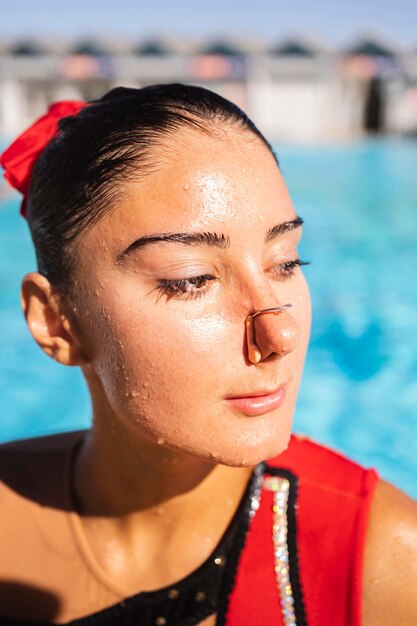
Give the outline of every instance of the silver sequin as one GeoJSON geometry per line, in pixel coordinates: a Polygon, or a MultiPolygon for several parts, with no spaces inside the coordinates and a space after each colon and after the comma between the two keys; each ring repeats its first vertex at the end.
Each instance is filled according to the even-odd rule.
{"type": "Polygon", "coordinates": [[[199,591],[195,594],[195,597],[196,601],[200,602],[204,600],[205,600],[206,596],[205,592],[199,591]]]}
{"type": "Polygon", "coordinates": [[[272,491],[274,499],[273,508],[273,547],[274,553],[276,582],[279,595],[284,625],[287,626],[296,626],[296,622],[293,593],[289,573],[289,556],[287,539],[288,529],[287,512],[290,483],[287,479],[280,477],[275,477],[269,476],[264,479],[264,485],[265,489],[272,491]]]}

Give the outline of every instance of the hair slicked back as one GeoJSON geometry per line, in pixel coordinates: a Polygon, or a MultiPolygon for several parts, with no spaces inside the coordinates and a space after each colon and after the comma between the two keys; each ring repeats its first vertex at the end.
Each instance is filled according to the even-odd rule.
{"type": "Polygon", "coordinates": [[[83,233],[110,209],[117,195],[119,182],[142,176],[157,163],[158,149],[162,139],[182,127],[189,127],[212,135],[220,124],[237,125],[259,138],[274,154],[270,145],[246,114],[232,102],[205,88],[180,84],[150,85],[140,89],[118,87],[110,91],[100,99],[92,102],[75,116],[63,118],[59,123],[59,132],[43,151],[35,165],[28,194],[27,216],[36,252],[39,271],[62,293],[67,293],[74,269],[74,256],[71,246],[83,233]]]}

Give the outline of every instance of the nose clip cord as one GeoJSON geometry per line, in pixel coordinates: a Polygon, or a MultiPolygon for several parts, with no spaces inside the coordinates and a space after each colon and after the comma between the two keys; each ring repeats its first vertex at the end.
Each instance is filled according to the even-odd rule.
{"type": "Polygon", "coordinates": [[[248,315],[245,321],[248,356],[250,362],[255,364],[260,362],[262,358],[262,353],[256,343],[255,333],[252,321],[257,315],[270,313],[275,314],[292,307],[292,305],[288,303],[288,304],[276,307],[273,307],[260,310],[248,315]]]}

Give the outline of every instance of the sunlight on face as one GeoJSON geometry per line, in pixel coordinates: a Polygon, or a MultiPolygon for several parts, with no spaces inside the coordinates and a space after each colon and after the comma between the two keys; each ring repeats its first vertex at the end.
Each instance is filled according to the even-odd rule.
{"type": "Polygon", "coordinates": [[[132,436],[143,437],[157,444],[230,465],[250,465],[275,455],[286,448],[311,325],[309,294],[301,269],[297,267],[300,226],[281,233],[275,226],[294,221],[297,217],[275,160],[264,144],[247,132],[229,126],[221,138],[187,130],[178,131],[162,154],[157,169],[137,182],[127,182],[117,206],[89,231],[80,245],[77,302],[78,320],[91,364],[86,371],[93,393],[96,420],[109,418],[131,430],[132,436]],[[244,320],[256,310],[291,303],[292,308],[278,316],[259,317],[257,332],[272,354],[256,365],[248,361],[244,320]],[[232,398],[268,394],[285,385],[285,396],[280,406],[250,416],[232,398]]]}

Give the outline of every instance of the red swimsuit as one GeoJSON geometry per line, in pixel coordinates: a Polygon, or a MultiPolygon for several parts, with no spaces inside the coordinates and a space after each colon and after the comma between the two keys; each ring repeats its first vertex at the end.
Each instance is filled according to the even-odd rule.
{"type": "Polygon", "coordinates": [[[286,507],[286,516],[276,514],[273,521],[274,492],[264,487],[261,494],[259,508],[248,531],[227,613],[226,626],[263,626],[295,624],[299,626],[361,626],[362,576],[365,540],[370,504],[378,478],[374,470],[367,470],[338,454],[303,438],[294,436],[286,452],[267,462],[266,476],[277,475],[276,482],[289,488],[287,493],[280,493],[286,507]],[[274,557],[273,530],[277,534],[279,543],[275,547],[278,557],[274,557]],[[280,601],[279,580],[284,601],[280,601]],[[285,525],[288,529],[287,539],[283,542],[286,534],[285,525]],[[286,562],[290,564],[287,576],[286,562]]]}

